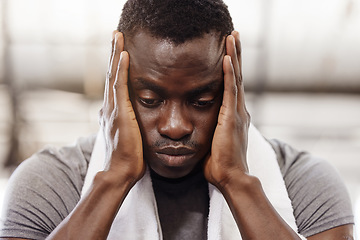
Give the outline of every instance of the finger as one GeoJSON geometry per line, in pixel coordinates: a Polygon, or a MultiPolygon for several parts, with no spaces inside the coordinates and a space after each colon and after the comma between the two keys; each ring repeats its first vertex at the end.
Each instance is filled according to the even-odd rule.
{"type": "Polygon", "coordinates": [[[234,36],[230,35],[228,35],[226,41],[226,49],[227,55],[231,56],[231,60],[234,68],[235,76],[238,81],[240,81],[240,65],[238,59],[237,53],[235,40],[234,36]]]}
{"type": "Polygon", "coordinates": [[[227,116],[231,119],[234,115],[236,110],[237,110],[237,99],[238,89],[236,85],[235,73],[234,70],[232,62],[232,58],[228,55],[227,54],[224,58],[223,62],[224,80],[224,92],[222,105],[221,110],[221,114],[225,114],[227,116]]]}
{"type": "Polygon", "coordinates": [[[108,88],[107,93],[108,93],[107,98],[107,102],[105,103],[112,111],[114,104],[114,98],[113,91],[114,83],[116,78],[120,57],[120,55],[123,50],[124,44],[124,40],[123,35],[120,31],[115,34],[114,43],[114,47],[113,51],[110,65],[109,70],[110,71],[107,77],[108,84],[108,88]]]}
{"type": "Polygon", "coordinates": [[[235,31],[234,30],[231,34],[234,38],[235,39],[236,53],[239,64],[240,73],[241,81],[242,79],[242,61],[241,52],[242,50],[241,45],[240,36],[239,32],[235,31]]]}
{"type": "Polygon", "coordinates": [[[242,74],[242,66],[241,47],[240,36],[239,32],[235,31],[234,30],[231,34],[234,40],[235,52],[232,53],[236,53],[237,65],[235,66],[235,70],[237,66],[238,68],[237,76],[238,82],[237,80],[238,93],[237,97],[238,101],[238,112],[240,111],[244,113],[246,113],[247,112],[245,102],[245,97],[243,81],[242,74]]]}
{"type": "Polygon", "coordinates": [[[241,86],[236,89],[238,89],[237,102],[237,112],[240,114],[241,118],[247,122],[249,122],[250,116],[247,110],[245,100],[245,94],[243,85],[241,83],[241,86]]]}
{"type": "Polygon", "coordinates": [[[126,109],[126,107],[129,107],[130,100],[129,96],[128,85],[128,80],[129,60],[129,56],[128,52],[124,51],[122,51],[120,55],[120,60],[118,64],[116,76],[116,79],[113,87],[114,97],[114,102],[116,107],[120,109],[126,109]]]}
{"type": "Polygon", "coordinates": [[[111,74],[111,63],[112,61],[114,48],[115,36],[118,31],[116,30],[112,32],[111,49],[110,56],[108,64],[108,70],[105,83],[104,96],[104,102],[105,104],[108,100],[109,90],[109,78],[111,74]]]}
{"type": "Polygon", "coordinates": [[[115,44],[114,45],[115,41],[115,37],[118,32],[119,34],[119,31],[118,30],[114,30],[112,33],[111,48],[110,59],[109,57],[108,68],[110,69],[112,57],[113,57],[113,53],[115,44]]]}

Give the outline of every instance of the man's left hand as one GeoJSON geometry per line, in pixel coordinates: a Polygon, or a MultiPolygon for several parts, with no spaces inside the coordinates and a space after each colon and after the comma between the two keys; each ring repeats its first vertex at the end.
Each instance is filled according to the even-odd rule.
{"type": "Polygon", "coordinates": [[[211,152],[205,162],[204,173],[207,180],[221,190],[234,176],[241,177],[241,174],[248,174],[248,169],[246,157],[247,147],[248,129],[250,122],[250,116],[246,108],[244,94],[244,89],[242,76],[241,57],[241,48],[239,32],[233,31],[231,35],[227,36],[226,41],[226,54],[223,60],[224,82],[224,92],[222,105],[219,112],[218,121],[214,134],[212,143],[211,152]]]}

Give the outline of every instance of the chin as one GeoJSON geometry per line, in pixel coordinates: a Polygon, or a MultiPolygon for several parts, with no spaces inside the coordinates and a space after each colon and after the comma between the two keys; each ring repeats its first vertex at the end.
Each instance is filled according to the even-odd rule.
{"type": "Polygon", "coordinates": [[[165,178],[174,179],[183,178],[192,173],[202,171],[203,164],[204,160],[204,155],[199,153],[179,155],[170,155],[158,153],[154,153],[148,154],[144,157],[150,168],[158,175],[165,178]]]}
{"type": "Polygon", "coordinates": [[[174,179],[186,177],[186,176],[191,174],[191,173],[200,171],[202,170],[201,165],[199,162],[197,165],[193,166],[189,167],[191,166],[183,167],[185,166],[161,166],[150,164],[149,164],[151,169],[157,174],[165,178],[174,179]]]}
{"type": "Polygon", "coordinates": [[[192,169],[184,169],[180,167],[167,167],[166,169],[162,168],[161,169],[154,167],[152,167],[150,166],[153,171],[157,174],[165,178],[174,179],[180,178],[184,177],[188,175],[192,172],[192,169]]]}

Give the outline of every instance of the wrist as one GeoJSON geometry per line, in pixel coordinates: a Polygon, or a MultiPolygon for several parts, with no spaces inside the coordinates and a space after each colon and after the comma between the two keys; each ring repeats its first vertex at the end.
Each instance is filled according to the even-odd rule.
{"type": "Polygon", "coordinates": [[[118,173],[118,172],[107,170],[108,171],[104,171],[98,172],[95,176],[94,181],[93,183],[94,187],[98,187],[104,191],[108,190],[114,193],[119,192],[122,196],[125,192],[125,194],[135,185],[136,181],[134,178],[127,177],[118,173]]]}
{"type": "Polygon", "coordinates": [[[239,170],[239,171],[233,170],[227,179],[227,181],[222,183],[219,189],[224,195],[224,196],[236,194],[237,196],[238,194],[245,195],[243,194],[250,195],[255,195],[260,192],[262,192],[262,186],[260,180],[256,177],[252,175],[250,175],[239,170]]]}

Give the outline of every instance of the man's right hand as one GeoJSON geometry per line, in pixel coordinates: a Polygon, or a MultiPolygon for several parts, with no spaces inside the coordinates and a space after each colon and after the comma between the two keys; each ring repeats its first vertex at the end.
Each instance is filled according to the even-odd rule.
{"type": "Polygon", "coordinates": [[[106,79],[104,98],[102,109],[100,111],[100,123],[102,127],[106,143],[106,161],[107,163],[105,171],[121,181],[126,181],[132,185],[144,175],[145,170],[145,166],[143,158],[143,151],[141,135],[134,111],[129,97],[128,84],[129,54],[124,50],[124,37],[121,32],[115,31],[113,33],[112,48],[108,71],[106,79]]]}
{"type": "Polygon", "coordinates": [[[138,124],[129,98],[128,85],[129,55],[126,51],[123,51],[124,45],[124,38],[121,32],[113,32],[112,50],[105,88],[104,101],[102,109],[100,110],[101,124],[106,143],[106,157],[107,165],[105,170],[96,174],[92,185],[89,190],[79,202],[73,210],[56,228],[47,239],[106,239],[112,225],[113,221],[127,194],[133,186],[144,174],[145,170],[145,166],[143,158],[142,141],[138,124]]]}

